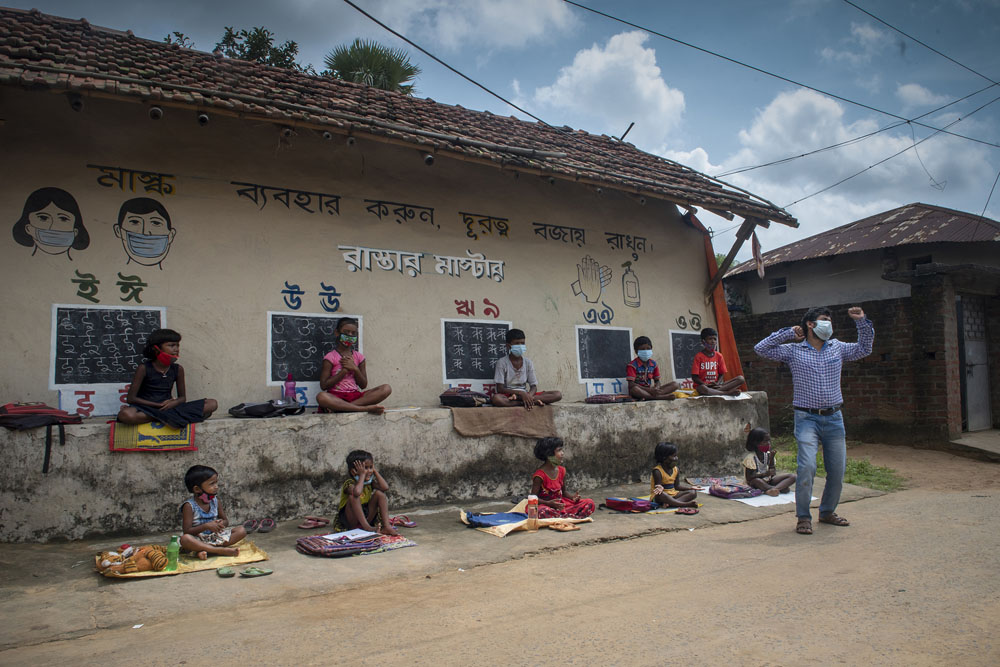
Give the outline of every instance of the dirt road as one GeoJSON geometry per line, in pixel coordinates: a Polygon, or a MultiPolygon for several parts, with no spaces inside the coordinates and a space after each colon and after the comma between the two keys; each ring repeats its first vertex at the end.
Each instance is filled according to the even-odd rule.
{"type": "Polygon", "coordinates": [[[814,536],[796,536],[791,515],[556,551],[499,564],[351,589],[335,595],[235,607],[219,597],[191,600],[191,613],[132,629],[105,630],[86,637],[14,649],[0,654],[2,664],[104,663],[192,664],[218,660],[259,664],[571,664],[650,665],[726,660],[743,665],[825,664],[918,665],[929,664],[1000,665],[1000,466],[929,452],[868,446],[851,451],[899,468],[915,488],[842,505],[840,513],[853,522],[847,529],[818,524],[814,536]]]}

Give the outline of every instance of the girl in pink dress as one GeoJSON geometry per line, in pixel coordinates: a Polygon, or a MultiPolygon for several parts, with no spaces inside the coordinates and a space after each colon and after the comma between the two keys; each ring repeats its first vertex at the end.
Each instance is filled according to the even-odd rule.
{"type": "Polygon", "coordinates": [[[321,375],[321,390],[316,399],[321,411],[332,412],[366,412],[374,414],[382,414],[385,408],[379,403],[391,394],[391,387],[385,383],[369,390],[365,357],[356,348],[358,341],[358,321],[352,318],[344,317],[339,319],[336,327],[337,347],[324,357],[321,375]]]}
{"type": "Polygon", "coordinates": [[[593,499],[581,499],[579,493],[572,494],[564,488],[566,470],[562,465],[564,453],[564,444],[562,439],[557,437],[546,437],[538,440],[534,449],[534,456],[545,463],[533,473],[531,494],[539,497],[539,518],[587,518],[597,509],[593,499]]]}

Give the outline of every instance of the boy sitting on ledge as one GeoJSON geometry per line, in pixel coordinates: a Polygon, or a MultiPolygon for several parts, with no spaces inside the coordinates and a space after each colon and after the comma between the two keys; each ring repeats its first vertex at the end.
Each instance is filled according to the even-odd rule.
{"type": "Polygon", "coordinates": [[[531,410],[534,406],[549,404],[559,401],[562,397],[560,391],[537,391],[537,382],[532,361],[524,356],[526,349],[524,332],[519,329],[508,329],[506,339],[508,354],[495,362],[495,376],[496,390],[491,399],[492,404],[501,407],[513,407],[521,404],[527,410],[531,410]]]}
{"type": "Polygon", "coordinates": [[[701,332],[703,350],[696,354],[693,361],[691,373],[698,395],[719,395],[738,396],[741,392],[740,387],[745,384],[744,376],[738,376],[727,381],[722,381],[727,370],[723,356],[717,349],[718,345],[718,335],[715,329],[706,327],[701,332]]]}

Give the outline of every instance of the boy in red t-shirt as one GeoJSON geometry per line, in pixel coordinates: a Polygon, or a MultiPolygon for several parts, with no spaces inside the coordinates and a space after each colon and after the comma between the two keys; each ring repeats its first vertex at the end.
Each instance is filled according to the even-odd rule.
{"type": "Polygon", "coordinates": [[[727,371],[723,355],[717,350],[718,342],[718,334],[713,328],[704,328],[701,332],[701,338],[704,348],[696,354],[693,361],[691,373],[697,392],[701,395],[723,395],[736,396],[740,394],[740,388],[745,382],[743,376],[738,376],[727,381],[722,381],[727,371]]]}
{"type": "Polygon", "coordinates": [[[640,400],[671,400],[676,398],[673,393],[679,388],[679,383],[672,381],[660,386],[660,373],[658,365],[652,358],[652,347],[650,339],[645,336],[639,336],[634,343],[634,347],[637,357],[627,364],[626,373],[630,396],[640,400]]]}

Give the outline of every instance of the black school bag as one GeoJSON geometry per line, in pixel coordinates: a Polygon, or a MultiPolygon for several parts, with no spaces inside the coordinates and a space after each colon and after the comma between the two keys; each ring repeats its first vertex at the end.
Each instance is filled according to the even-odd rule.
{"type": "Polygon", "coordinates": [[[229,414],[234,417],[241,418],[272,418],[288,416],[299,415],[305,411],[305,407],[294,403],[279,399],[275,399],[267,402],[249,403],[242,403],[229,409],[229,414]]]}
{"type": "Polygon", "coordinates": [[[9,403],[0,407],[0,425],[12,430],[24,430],[46,426],[46,439],[42,473],[47,474],[49,469],[52,441],[52,425],[58,426],[60,445],[65,446],[65,424],[81,424],[82,418],[77,414],[71,414],[63,410],[49,406],[43,403],[9,403]]]}
{"type": "Polygon", "coordinates": [[[489,396],[484,393],[478,392],[463,388],[450,388],[439,396],[440,403],[447,407],[479,407],[489,403],[489,396]]]}

